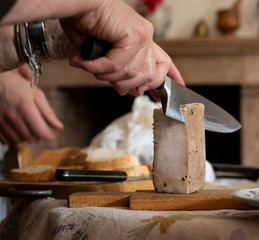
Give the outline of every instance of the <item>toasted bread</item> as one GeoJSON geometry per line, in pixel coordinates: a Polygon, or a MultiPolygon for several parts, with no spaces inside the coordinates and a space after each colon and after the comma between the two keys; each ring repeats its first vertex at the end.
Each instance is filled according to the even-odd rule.
{"type": "Polygon", "coordinates": [[[36,166],[31,166],[24,168],[16,168],[11,170],[9,175],[9,179],[13,181],[26,182],[31,182],[50,181],[54,181],[55,175],[55,169],[53,166],[47,165],[40,165],[36,166]]]}
{"type": "Polygon", "coordinates": [[[98,148],[93,150],[93,151],[89,153],[86,159],[86,169],[93,170],[112,170],[116,169],[121,168],[131,162],[131,157],[129,153],[125,150],[121,149],[112,149],[98,148]]]}

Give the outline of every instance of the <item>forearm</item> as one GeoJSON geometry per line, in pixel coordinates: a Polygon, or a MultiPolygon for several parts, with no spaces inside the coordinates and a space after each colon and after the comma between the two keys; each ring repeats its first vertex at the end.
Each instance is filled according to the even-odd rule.
{"type": "MultiPolygon", "coordinates": [[[[71,1],[65,0],[18,0],[14,1],[12,6],[9,5],[5,9],[1,9],[1,14],[2,18],[0,20],[0,26],[18,23],[30,21],[52,19],[60,19],[69,17],[79,15],[88,11],[93,11],[99,7],[103,0],[75,0],[71,1]]],[[[0,2],[7,1],[5,0],[1,0],[0,2]]]]}
{"type": "Polygon", "coordinates": [[[45,20],[46,31],[47,29],[46,40],[47,44],[49,53],[51,59],[56,60],[67,58],[68,59],[76,54],[77,52],[76,48],[74,46],[68,38],[66,34],[64,32],[60,24],[59,20],[47,20],[46,22],[45,20]]]}
{"type": "Polygon", "coordinates": [[[0,28],[0,72],[6,71],[17,67],[21,65],[22,63],[19,59],[19,58],[16,51],[14,37],[14,30],[13,26],[5,26],[0,28]]]}
{"type": "MultiPolygon", "coordinates": [[[[76,50],[63,31],[58,20],[47,20],[45,24],[47,32],[46,36],[46,40],[50,56],[51,59],[56,60],[60,59],[69,58],[75,54],[76,50]]],[[[14,37],[14,25],[6,26],[0,28],[0,72],[6,71],[21,66],[22,62],[17,54],[14,37]]]]}

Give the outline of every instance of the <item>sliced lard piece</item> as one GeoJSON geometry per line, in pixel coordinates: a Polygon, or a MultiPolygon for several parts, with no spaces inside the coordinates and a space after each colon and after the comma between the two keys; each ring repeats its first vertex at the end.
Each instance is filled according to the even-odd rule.
{"type": "Polygon", "coordinates": [[[199,191],[204,187],[205,183],[206,164],[205,141],[204,114],[204,105],[199,103],[192,103],[181,106],[181,111],[184,118],[184,123],[168,117],[164,115],[162,109],[155,109],[153,118],[154,146],[153,179],[153,183],[156,191],[168,193],[182,193],[187,194],[199,191]]]}

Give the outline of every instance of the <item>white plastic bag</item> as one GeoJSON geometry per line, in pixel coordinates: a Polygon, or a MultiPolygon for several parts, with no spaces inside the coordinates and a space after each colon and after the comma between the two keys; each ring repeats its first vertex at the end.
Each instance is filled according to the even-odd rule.
{"type": "Polygon", "coordinates": [[[149,99],[149,97],[144,95],[135,98],[132,107],[132,111],[113,121],[103,130],[99,134],[93,138],[88,147],[83,150],[89,152],[98,147],[116,149],[125,149],[132,155],[138,157],[141,163],[147,162],[152,164],[153,158],[153,131],[152,127],[153,119],[153,112],[154,108],[162,107],[160,103],[156,103],[149,99]]]}

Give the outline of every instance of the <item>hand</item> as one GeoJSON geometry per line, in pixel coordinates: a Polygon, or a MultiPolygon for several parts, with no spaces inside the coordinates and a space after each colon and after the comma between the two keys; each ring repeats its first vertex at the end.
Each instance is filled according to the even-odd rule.
{"type": "Polygon", "coordinates": [[[21,68],[0,74],[0,141],[4,144],[13,144],[25,141],[29,141],[31,142],[39,140],[53,140],[55,135],[50,131],[49,126],[58,129],[62,129],[63,125],[56,117],[43,92],[38,88],[31,89],[28,81],[26,81],[30,75],[30,70],[27,65],[23,65],[21,68]]]}
{"type": "Polygon", "coordinates": [[[109,81],[111,84],[120,95],[124,95],[128,93],[134,96],[142,95],[146,90],[156,88],[163,82],[166,75],[174,75],[174,80],[183,84],[184,82],[181,76],[169,57],[158,45],[153,42],[153,25],[137,13],[124,2],[119,0],[115,1],[111,1],[107,0],[102,2],[99,6],[77,16],[67,19],[61,21],[63,27],[69,37],[75,45],[79,49],[87,34],[111,43],[112,48],[104,57],[91,61],[83,61],[79,55],[72,57],[70,61],[71,65],[81,68],[89,72],[94,74],[97,79],[109,81]]]}
{"type": "MultiPolygon", "coordinates": [[[[185,84],[183,80],[179,71],[173,63],[172,64],[168,72],[167,76],[169,77],[178,83],[184,86],[185,86],[185,84]]],[[[152,96],[154,100],[159,101],[161,101],[159,94],[154,90],[152,89],[150,90],[149,91],[150,95],[152,96]]]]}

